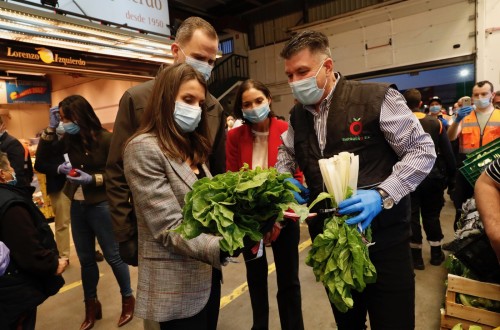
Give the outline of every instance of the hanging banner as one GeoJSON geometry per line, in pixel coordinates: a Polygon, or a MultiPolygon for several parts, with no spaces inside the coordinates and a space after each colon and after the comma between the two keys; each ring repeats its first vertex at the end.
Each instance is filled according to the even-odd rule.
{"type": "MultiPolygon", "coordinates": [[[[149,31],[166,35],[170,35],[169,24],[168,0],[58,0],[59,5],[57,8],[77,14],[99,19],[116,24],[125,25],[145,31],[149,31]]],[[[28,1],[39,4],[40,0],[28,0],[28,1]]]]}
{"type": "Polygon", "coordinates": [[[49,81],[47,80],[34,81],[24,80],[17,80],[13,81],[5,81],[6,100],[8,104],[19,103],[42,103],[51,104],[51,98],[49,81]]]}

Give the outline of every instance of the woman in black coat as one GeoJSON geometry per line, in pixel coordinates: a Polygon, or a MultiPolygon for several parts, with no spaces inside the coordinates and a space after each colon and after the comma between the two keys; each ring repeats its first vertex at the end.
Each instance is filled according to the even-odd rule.
{"type": "Polygon", "coordinates": [[[16,176],[5,153],[0,152],[0,238],[10,250],[10,262],[5,274],[0,277],[0,329],[15,329],[20,328],[24,330],[35,328],[37,306],[47,299],[48,297],[57,293],[64,283],[61,275],[65,269],[68,263],[67,259],[60,258],[52,232],[46,221],[44,216],[32,202],[33,187],[16,187],[16,176]]]}

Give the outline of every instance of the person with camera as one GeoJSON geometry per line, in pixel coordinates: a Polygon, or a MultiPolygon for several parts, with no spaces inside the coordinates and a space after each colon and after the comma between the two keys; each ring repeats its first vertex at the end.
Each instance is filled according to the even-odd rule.
{"type": "MultiPolygon", "coordinates": [[[[459,106],[448,129],[448,136],[451,141],[459,140],[458,168],[460,168],[466,158],[466,155],[491,142],[500,137],[500,109],[495,109],[492,102],[496,95],[492,83],[486,80],[477,82],[473,87],[472,92],[472,98],[464,97],[457,102],[459,106]]],[[[457,223],[461,215],[462,204],[473,195],[474,189],[469,183],[460,171],[457,170],[454,190],[451,197],[453,201],[456,211],[454,229],[457,229],[457,223]]]]}

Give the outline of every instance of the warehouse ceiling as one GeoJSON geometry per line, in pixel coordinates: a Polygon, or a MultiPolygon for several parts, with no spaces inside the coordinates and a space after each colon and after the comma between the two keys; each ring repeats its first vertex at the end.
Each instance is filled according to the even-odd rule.
{"type": "Polygon", "coordinates": [[[253,24],[277,17],[279,11],[279,16],[283,16],[292,12],[300,11],[307,7],[308,0],[169,0],[170,15],[174,24],[173,28],[175,29],[181,21],[190,16],[199,16],[210,22],[218,31],[222,31],[226,29],[231,29],[242,32],[248,32],[248,28],[253,24]]]}

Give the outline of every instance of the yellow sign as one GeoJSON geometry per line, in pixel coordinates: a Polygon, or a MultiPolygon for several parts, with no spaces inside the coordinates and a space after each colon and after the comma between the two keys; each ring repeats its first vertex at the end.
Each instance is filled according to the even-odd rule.
{"type": "Polygon", "coordinates": [[[38,51],[36,53],[20,51],[13,50],[11,47],[7,47],[7,57],[11,57],[32,60],[41,61],[47,64],[57,63],[61,63],[67,65],[86,66],[86,61],[80,58],[76,59],[69,57],[63,57],[56,53],[55,54],[49,49],[41,47],[34,49],[38,51]]]}

